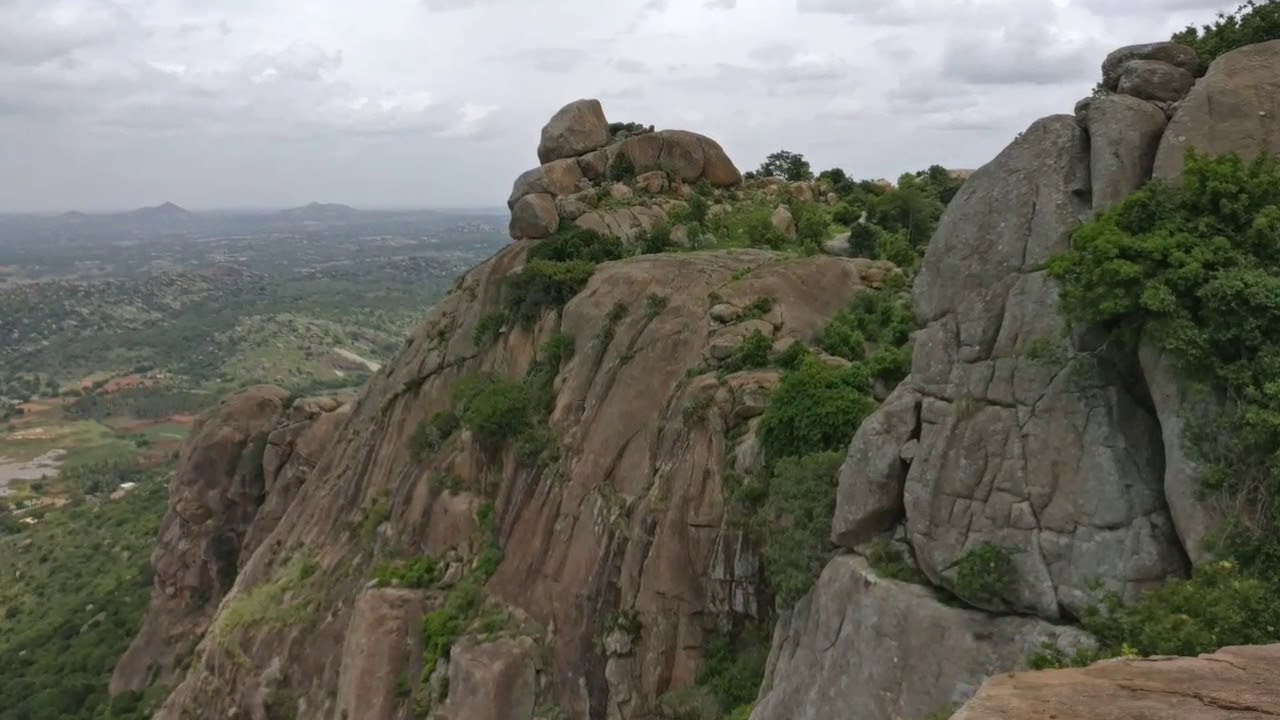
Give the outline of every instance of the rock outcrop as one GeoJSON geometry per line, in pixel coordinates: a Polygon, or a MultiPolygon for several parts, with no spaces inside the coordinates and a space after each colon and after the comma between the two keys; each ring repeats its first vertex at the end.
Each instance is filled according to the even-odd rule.
{"type": "Polygon", "coordinates": [[[1280,645],[1225,648],[1197,658],[1162,658],[1105,661],[1086,668],[1002,675],[986,682],[979,693],[953,716],[952,720],[1118,720],[1134,718],[1149,720],[1242,720],[1272,718],[1280,714],[1280,645]]]}
{"type": "Polygon", "coordinates": [[[115,667],[110,686],[111,692],[140,691],[154,684],[170,684],[174,672],[188,657],[243,564],[278,521],[333,436],[340,421],[339,402],[331,397],[299,400],[286,412],[283,403],[289,393],[275,386],[257,386],[228,397],[198,420],[181,452],[177,471],[170,482],[169,505],[153,555],[154,589],[140,632],[115,667]]]}
{"type": "MultiPolygon", "coordinates": [[[[1214,519],[1196,493],[1197,469],[1183,449],[1182,413],[1216,411],[1217,400],[1190,395],[1168,360],[1148,346],[1139,354],[1098,346],[1091,333],[1068,329],[1057,309],[1057,288],[1044,270],[1050,258],[1065,251],[1076,225],[1114,206],[1152,177],[1177,181],[1187,146],[1214,154],[1276,152],[1280,131],[1275,123],[1280,41],[1238,49],[1219,58],[1180,101],[1155,103],[1119,91],[1134,89],[1120,80],[1162,62],[1164,75],[1198,74],[1194,51],[1169,43],[1121,49],[1104,66],[1104,87],[1113,91],[1080,102],[1075,118],[1054,115],[1036,122],[989,164],[972,174],[946,211],[914,284],[914,309],[923,327],[915,336],[911,374],[856,433],[840,474],[832,537],[842,548],[861,553],[876,535],[893,530],[908,564],[915,565],[934,583],[990,611],[1032,613],[1048,620],[1073,620],[1094,602],[1093,581],[1129,597],[1188,571],[1188,562],[1207,558],[1202,542],[1214,519]],[[957,567],[974,551],[1005,552],[1015,569],[1009,585],[972,596],[957,580],[957,567]]],[[[969,680],[923,671],[937,687],[907,692],[914,680],[886,672],[873,681],[864,666],[880,636],[842,646],[834,634],[842,612],[864,607],[870,593],[833,580],[854,575],[852,560],[837,558],[796,614],[824,607],[822,623],[797,626],[795,618],[784,619],[776,633],[796,647],[822,648],[773,665],[754,717],[837,717],[855,706],[865,718],[920,717],[972,693],[976,675],[1021,667],[1025,657],[996,656],[969,680]],[[940,703],[936,709],[900,705],[919,692],[940,703]],[[791,687],[779,693],[777,677],[790,677],[791,687]]],[[[1149,699],[1122,702],[1068,705],[1091,692],[1093,685],[1064,684],[1059,706],[1028,701],[1016,711],[995,703],[1007,681],[1000,678],[974,702],[963,718],[1068,717],[1135,717],[1149,699]]],[[[924,668],[969,641],[953,637],[915,647],[904,641],[894,646],[892,667],[924,668]]],[[[901,601],[892,605],[899,639],[909,639],[916,624],[929,622],[935,607],[901,601]]],[[[984,655],[957,649],[957,663],[984,655]]],[[[1053,675],[1027,674],[1019,687],[1053,675]]],[[[1190,717],[1192,712],[1177,708],[1163,717],[1190,717]]],[[[840,634],[861,625],[849,618],[840,634]]]]}
{"type": "Polygon", "coordinates": [[[857,718],[923,718],[939,710],[963,703],[991,674],[1025,666],[1028,658],[1048,644],[1068,653],[1092,646],[1092,640],[1082,631],[1026,617],[996,617],[983,612],[944,605],[925,587],[881,578],[860,558],[845,555],[828,564],[812,593],[778,623],[762,689],[751,720],[824,720],[833,716],[857,718]]]}
{"type": "MultiPolygon", "coordinates": [[[[308,433],[282,426],[270,437],[293,438],[289,461],[268,447],[278,487],[289,487],[290,502],[263,515],[263,536],[249,529],[252,556],[243,563],[187,674],[157,717],[172,720],[195,708],[203,715],[260,717],[270,697],[293,697],[299,717],[400,719],[422,700],[435,718],[529,718],[534,707],[557,705],[569,718],[650,718],[660,696],[693,685],[702,663],[704,640],[727,616],[763,618],[767,605],[758,555],[727,511],[726,480],[735,465],[758,466],[760,453],[755,427],[781,374],[775,370],[733,371],[723,365],[755,331],[777,346],[815,344],[826,323],[858,293],[882,286],[896,269],[886,262],[747,249],[638,256],[601,264],[574,299],[528,324],[510,316],[482,343],[475,328],[503,313],[509,280],[526,267],[526,253],[542,241],[526,236],[466,274],[435,308],[398,357],[372,378],[355,405],[312,421],[312,429],[331,421],[337,433],[316,429],[326,448],[312,458],[308,433]],[[485,372],[514,381],[530,376],[551,341],[576,349],[547,380],[553,403],[537,453],[511,442],[498,449],[466,429],[431,436],[431,420],[453,408],[458,382],[485,372]],[[445,661],[423,673],[422,616],[440,604],[440,592],[471,579],[491,542],[503,551],[477,598],[496,623],[491,631],[461,627],[445,661]],[[430,590],[375,588],[368,580],[385,563],[425,556],[437,559],[442,577],[430,590]],[[296,487],[287,479],[295,457],[307,480],[296,487]],[[397,694],[394,678],[408,677],[413,697],[397,694]],[[619,631],[617,617],[626,617],[638,631],[619,631]],[[399,638],[380,646],[369,635],[399,638]]],[[[511,207],[538,196],[552,197],[558,218],[582,211],[572,221],[620,238],[662,221],[688,182],[736,183],[737,171],[714,142],[690,132],[660,131],[637,135],[578,157],[554,159],[516,181],[511,207]],[[606,208],[599,195],[614,183],[593,181],[597,153],[627,155],[637,174],[606,208]]]]}
{"type": "Polygon", "coordinates": [[[681,130],[663,130],[628,136],[613,143],[603,111],[597,100],[578,100],[562,108],[543,129],[538,155],[542,165],[521,174],[514,183],[507,205],[513,211],[510,228],[511,237],[518,240],[546,238],[556,230],[561,220],[630,242],[657,224],[666,221],[670,203],[657,202],[653,196],[673,189],[673,184],[687,186],[702,180],[720,189],[740,184],[742,175],[717,142],[703,135],[681,130]],[[631,205],[596,211],[594,201],[586,201],[584,193],[595,195],[600,188],[616,201],[628,201],[631,205]]]}

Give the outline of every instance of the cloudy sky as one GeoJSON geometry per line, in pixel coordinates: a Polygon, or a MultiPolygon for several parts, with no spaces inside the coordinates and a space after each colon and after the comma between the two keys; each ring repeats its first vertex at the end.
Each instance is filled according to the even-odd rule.
{"type": "Polygon", "coordinates": [[[173,201],[191,208],[285,206],[320,200],[364,206],[502,206],[515,174],[535,164],[539,128],[558,107],[576,97],[599,97],[610,119],[701,131],[719,140],[743,170],[780,147],[805,153],[817,169],[837,165],[860,177],[890,177],[935,163],[956,167],[979,166],[1036,117],[1070,109],[1094,85],[1105,52],[1124,44],[1164,39],[1173,31],[1239,3],[1229,0],[363,0],[0,0],[0,210],[113,209],[173,201]]]}

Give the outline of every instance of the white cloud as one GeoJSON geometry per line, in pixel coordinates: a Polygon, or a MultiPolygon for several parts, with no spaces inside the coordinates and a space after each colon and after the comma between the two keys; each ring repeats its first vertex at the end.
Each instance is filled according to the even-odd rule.
{"type": "Polygon", "coordinates": [[[514,176],[534,163],[539,128],[562,103],[580,97],[600,97],[610,119],[693,129],[717,138],[745,170],[780,146],[806,153],[817,167],[841,165],[857,176],[889,177],[933,163],[972,166],[983,163],[1037,116],[1066,111],[1094,85],[1105,52],[1124,44],[1162,39],[1187,24],[1206,22],[1236,0],[830,0],[616,0],[605,12],[599,0],[306,0],[0,0],[0,142],[7,167],[22,168],[0,180],[4,209],[133,206],[169,198],[192,206],[290,204],[320,198],[366,205],[501,205],[514,176]]]}

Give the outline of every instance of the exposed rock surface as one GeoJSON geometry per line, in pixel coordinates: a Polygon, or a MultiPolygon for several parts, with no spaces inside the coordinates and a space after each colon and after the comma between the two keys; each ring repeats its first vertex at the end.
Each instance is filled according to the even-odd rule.
{"type": "Polygon", "coordinates": [[[791,213],[785,205],[779,205],[772,214],[771,221],[773,226],[783,237],[789,241],[795,241],[797,234],[797,229],[795,221],[791,213]]]}
{"type": "Polygon", "coordinates": [[[538,239],[547,237],[558,229],[560,218],[555,199],[551,194],[537,193],[522,197],[515,203],[510,222],[510,235],[515,239],[538,239]]]}
{"type": "Polygon", "coordinates": [[[457,644],[450,654],[448,674],[449,699],[433,717],[437,720],[529,720],[534,713],[536,697],[536,645],[528,636],[516,639],[502,638],[489,642],[465,641],[457,644]]]}
{"type": "Polygon", "coordinates": [[[1156,154],[1167,120],[1164,112],[1153,104],[1134,97],[1115,94],[1088,99],[1077,110],[1077,117],[1088,131],[1090,143],[1090,174],[1092,190],[1092,205],[1094,212],[1103,212],[1118,203],[1145,183],[1151,176],[1156,154]]]}
{"type": "MultiPolygon", "coordinates": [[[[328,693],[342,672],[339,649],[356,641],[351,611],[371,569],[373,548],[440,557],[467,552],[481,498],[471,491],[443,493],[434,480],[445,473],[485,481],[495,497],[503,561],[485,589],[492,600],[520,609],[545,629],[545,693],[575,718],[587,718],[588,707],[623,720],[646,717],[659,695],[694,682],[716,611],[758,612],[761,602],[757,562],[725,515],[724,481],[733,457],[727,432],[762,410],[769,373],[730,374],[723,389],[714,371],[690,380],[686,370],[702,365],[720,325],[709,316],[712,289],[728,304],[744,308],[763,295],[775,298],[774,310],[755,322],[772,337],[814,343],[826,321],[871,282],[884,282],[884,263],[819,256],[799,258],[755,250],[641,256],[599,266],[585,289],[562,310],[530,329],[516,325],[483,353],[472,344],[475,323],[500,306],[500,280],[522,266],[526,243],[512,245],[466,275],[435,309],[400,356],[372,380],[292,505],[238,576],[229,606],[280,578],[290,559],[313,547],[318,567],[307,583],[323,613],[291,625],[247,625],[204,640],[191,670],[158,717],[169,720],[191,707],[213,715],[253,711],[272,665],[291,668],[286,685],[307,703],[309,717],[334,717],[338,701],[328,693]],[[407,448],[417,424],[449,406],[453,384],[467,372],[488,370],[520,378],[546,340],[557,331],[572,337],[578,350],[559,373],[551,425],[557,431],[561,460],[553,469],[484,454],[461,432],[423,465],[411,461],[407,448]],[[636,611],[644,629],[626,656],[602,657],[594,645],[608,618],[622,608],[636,611]],[[610,309],[620,303],[629,308],[604,347],[596,342],[610,309]],[[704,416],[688,415],[683,408],[703,393],[714,398],[704,416]],[[365,528],[367,513],[383,498],[388,512],[384,522],[365,528]],[[643,312],[650,293],[669,298],[661,313],[643,312]]],[[[360,677],[383,677],[381,670],[362,665],[360,677]]]]}
{"type": "Polygon", "coordinates": [[[263,457],[268,435],[281,416],[287,391],[275,386],[257,386],[226,398],[197,421],[182,448],[177,471],[170,482],[169,504],[152,557],[154,576],[151,603],[138,634],[115,668],[110,685],[111,692],[140,691],[156,682],[169,682],[177,665],[204,631],[235,576],[243,539],[257,511],[264,488],[263,457]]]}
{"type": "Polygon", "coordinates": [[[910,442],[919,438],[922,397],[909,386],[901,385],[884,403],[879,410],[859,427],[848,449],[846,460],[841,466],[835,513],[832,524],[833,542],[847,548],[854,548],[889,528],[904,516],[903,493],[909,463],[903,459],[901,449],[910,442]]]}
{"type": "Polygon", "coordinates": [[[991,673],[1024,667],[1028,658],[1047,642],[1069,653],[1092,642],[1081,631],[1026,617],[998,617],[942,604],[924,587],[881,578],[859,558],[842,555],[828,564],[811,595],[777,625],[762,691],[751,720],[823,720],[834,717],[861,718],[921,718],[967,700],[991,673]]]}
{"type": "Polygon", "coordinates": [[[1199,74],[1200,62],[1196,52],[1190,47],[1174,42],[1158,42],[1123,47],[1111,52],[1105,59],[1102,66],[1103,86],[1110,90],[1116,90],[1125,66],[1132,61],[1158,61],[1183,70],[1194,76],[1199,74]]]}
{"type": "Polygon", "coordinates": [[[1010,674],[989,679],[977,695],[954,715],[952,720],[1131,720],[1262,720],[1280,715],[1280,645],[1226,648],[1197,658],[1163,658],[1105,661],[1086,668],[1010,674]]]}
{"type": "Polygon", "coordinates": [[[1117,87],[1119,93],[1151,101],[1171,102],[1181,99],[1196,81],[1188,71],[1164,62],[1152,60],[1133,60],[1122,66],[1117,87]]]}
{"type": "Polygon", "coordinates": [[[547,124],[543,127],[537,153],[540,163],[544,164],[556,160],[576,157],[606,146],[611,139],[606,119],[600,101],[593,99],[582,99],[571,102],[556,112],[547,124]]]}
{"type": "Polygon", "coordinates": [[[1187,148],[1214,155],[1236,152],[1249,159],[1263,153],[1280,153],[1280,73],[1275,72],[1280,63],[1280,39],[1236,49],[1217,58],[1183,101],[1165,133],[1155,162],[1154,177],[1173,178],[1181,174],[1187,148]]]}
{"type": "MultiPolygon", "coordinates": [[[[922,569],[933,581],[954,589],[955,564],[972,548],[985,542],[1010,549],[1017,569],[1018,585],[1004,600],[1008,608],[1057,619],[1063,611],[1082,613],[1095,596],[1088,588],[1093,578],[1129,597],[1186,569],[1162,496],[1159,427],[1110,362],[1095,363],[1089,372],[1066,372],[1071,347],[1063,341],[1064,322],[1057,310],[1057,292],[1043,269],[1050,258],[1067,250],[1070,232],[1088,215],[1089,153],[1083,132],[1069,116],[1053,116],[1038,121],[993,161],[972,175],[944,214],[914,287],[915,311],[925,325],[916,338],[911,382],[923,396],[919,450],[906,479],[905,510],[909,535],[922,569]],[[1032,344],[1047,345],[1049,357],[1031,357],[1032,344]]],[[[842,486],[841,493],[858,494],[859,488],[842,486]]]]}
{"type": "Polygon", "coordinates": [[[338,683],[337,714],[341,716],[366,720],[390,720],[409,717],[404,699],[397,696],[396,688],[401,671],[408,678],[421,670],[421,648],[417,638],[421,633],[421,623],[427,607],[423,592],[387,588],[367,591],[357,598],[342,653],[338,683]]]}

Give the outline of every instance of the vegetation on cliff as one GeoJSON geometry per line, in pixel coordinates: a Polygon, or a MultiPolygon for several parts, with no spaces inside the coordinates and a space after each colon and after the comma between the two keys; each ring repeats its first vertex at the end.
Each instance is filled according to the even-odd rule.
{"type": "Polygon", "coordinates": [[[1280,337],[1280,160],[1265,156],[1247,162],[1234,155],[1209,159],[1190,153],[1181,185],[1154,182],[1076,233],[1071,252],[1054,260],[1051,272],[1063,281],[1062,306],[1078,324],[1105,327],[1112,342],[1135,348],[1140,336],[1173,355],[1186,378],[1225,400],[1221,413],[1189,419],[1188,444],[1204,467],[1203,490],[1222,511],[1223,523],[1213,544],[1221,562],[1200,566],[1189,581],[1174,581],[1130,608],[1111,598],[1085,621],[1112,653],[1127,647],[1140,654],[1197,654],[1228,645],[1280,641],[1280,616],[1271,601],[1280,591],[1280,455],[1280,350],[1276,338],[1280,337]]]}

